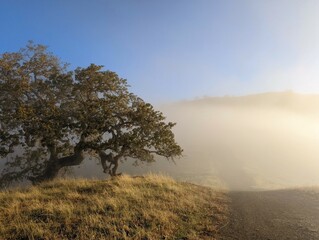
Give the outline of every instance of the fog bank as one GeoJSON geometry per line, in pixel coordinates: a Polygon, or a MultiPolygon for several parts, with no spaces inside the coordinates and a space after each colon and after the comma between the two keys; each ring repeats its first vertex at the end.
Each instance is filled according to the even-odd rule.
{"type": "MultiPolygon", "coordinates": [[[[167,116],[167,120],[178,123],[174,128],[176,140],[184,148],[184,156],[176,161],[176,165],[161,158],[155,163],[138,167],[133,167],[130,160],[121,166],[119,170],[132,174],[141,174],[149,172],[159,172],[170,175],[180,180],[186,180],[201,184],[212,186],[221,186],[236,190],[270,189],[308,185],[319,185],[319,95],[302,95],[289,92],[283,93],[270,93],[239,97],[206,98],[167,104],[157,107],[167,116]]],[[[94,176],[99,177],[104,177],[100,166],[96,167],[96,161],[87,161],[85,165],[76,170],[77,174],[88,177],[94,176]]]]}
{"type": "MultiPolygon", "coordinates": [[[[290,187],[319,185],[319,95],[302,95],[289,92],[283,93],[270,93],[239,97],[210,97],[189,101],[184,101],[157,106],[156,108],[162,111],[169,121],[178,123],[173,129],[177,142],[184,148],[183,158],[177,159],[174,163],[163,158],[158,158],[156,163],[142,165],[138,167],[132,166],[133,161],[129,159],[119,166],[119,171],[135,175],[151,172],[167,174],[179,180],[184,180],[210,186],[219,186],[234,190],[272,189],[290,187]]],[[[87,159],[81,166],[71,168],[71,174],[76,177],[106,178],[98,159],[87,159]]]]}
{"type": "Polygon", "coordinates": [[[288,92],[286,93],[275,93],[263,94],[241,97],[206,98],[198,100],[181,102],[163,106],[161,110],[168,116],[168,120],[174,121],[178,123],[175,129],[176,139],[183,147],[185,151],[185,157],[177,163],[182,165],[183,160],[197,169],[201,169],[203,173],[215,174],[229,189],[265,189],[319,184],[319,96],[303,95],[288,92]]]}

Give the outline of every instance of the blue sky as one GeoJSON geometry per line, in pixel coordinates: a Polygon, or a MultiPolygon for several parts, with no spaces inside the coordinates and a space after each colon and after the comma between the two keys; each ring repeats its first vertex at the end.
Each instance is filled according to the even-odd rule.
{"type": "Polygon", "coordinates": [[[319,1],[299,0],[181,0],[85,0],[0,0],[0,52],[16,51],[30,40],[49,46],[49,50],[59,56],[63,61],[71,63],[72,67],[80,66],[84,67],[91,63],[96,63],[116,72],[122,77],[128,79],[132,91],[148,101],[156,103],[207,96],[240,95],[260,92],[293,90],[298,92],[319,93],[319,1]]]}

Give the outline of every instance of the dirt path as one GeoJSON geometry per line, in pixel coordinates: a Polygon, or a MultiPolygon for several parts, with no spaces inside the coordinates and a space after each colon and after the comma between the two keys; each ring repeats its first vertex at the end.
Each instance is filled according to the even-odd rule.
{"type": "Polygon", "coordinates": [[[231,211],[230,222],[221,230],[222,240],[290,240],[296,239],[305,240],[319,240],[319,190],[309,190],[288,190],[257,192],[233,192],[229,194],[232,201],[231,206],[231,211]]]}

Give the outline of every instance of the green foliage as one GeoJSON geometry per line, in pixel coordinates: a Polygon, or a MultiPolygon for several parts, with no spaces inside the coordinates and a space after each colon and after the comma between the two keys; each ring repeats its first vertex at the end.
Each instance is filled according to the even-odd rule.
{"type": "Polygon", "coordinates": [[[134,158],[138,161],[154,162],[154,153],[170,158],[182,155],[182,150],[175,141],[171,130],[175,123],[165,123],[165,118],[161,112],[155,111],[152,105],[144,101],[129,91],[127,82],[112,71],[104,71],[103,67],[92,64],[86,68],[78,68],[73,71],[67,71],[67,65],[62,63],[57,57],[47,51],[46,46],[36,45],[31,42],[17,53],[3,53],[0,58],[0,157],[12,157],[2,175],[3,182],[25,178],[34,179],[40,176],[42,180],[55,177],[60,168],[80,164],[83,159],[83,153],[96,156],[99,151],[109,151],[117,154],[118,158],[134,158]]]}

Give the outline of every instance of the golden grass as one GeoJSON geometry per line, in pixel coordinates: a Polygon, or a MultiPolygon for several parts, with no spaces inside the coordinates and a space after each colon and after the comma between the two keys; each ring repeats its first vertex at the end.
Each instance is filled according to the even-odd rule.
{"type": "Polygon", "coordinates": [[[141,177],[135,177],[123,176],[104,181],[92,180],[59,180],[24,189],[0,191],[0,239],[213,239],[217,236],[219,227],[223,225],[227,211],[227,202],[226,195],[222,192],[215,191],[209,188],[186,183],[179,183],[170,178],[156,175],[149,175],[141,177]]]}

